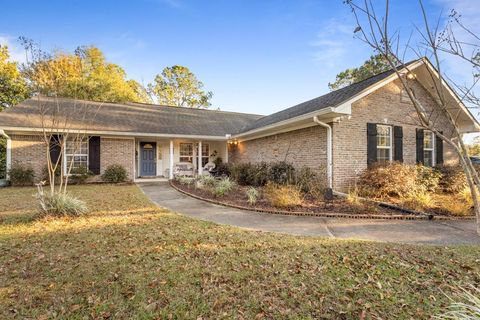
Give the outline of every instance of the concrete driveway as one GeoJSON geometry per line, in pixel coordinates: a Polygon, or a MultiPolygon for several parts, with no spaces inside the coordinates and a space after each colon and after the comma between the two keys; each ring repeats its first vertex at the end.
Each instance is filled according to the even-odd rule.
{"type": "Polygon", "coordinates": [[[216,205],[189,197],[175,190],[166,182],[147,182],[137,184],[151,200],[159,206],[190,217],[226,225],[236,226],[247,229],[296,235],[325,237],[347,239],[354,239],[403,243],[448,245],[455,244],[480,244],[480,238],[476,233],[475,221],[424,221],[353,219],[293,216],[279,215],[242,210],[216,205]]]}

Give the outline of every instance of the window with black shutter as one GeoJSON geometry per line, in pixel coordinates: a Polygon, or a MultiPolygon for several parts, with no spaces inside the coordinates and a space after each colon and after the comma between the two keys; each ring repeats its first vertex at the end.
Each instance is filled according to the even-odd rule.
{"type": "Polygon", "coordinates": [[[97,175],[100,174],[100,137],[98,136],[92,136],[89,138],[88,151],[88,168],[92,173],[97,175]]]}
{"type": "Polygon", "coordinates": [[[367,123],[367,162],[368,166],[373,165],[377,160],[377,127],[375,123],[367,123]]]}
{"type": "Polygon", "coordinates": [[[419,164],[423,164],[424,162],[424,130],[422,129],[417,128],[416,131],[416,162],[419,164]]]}
{"type": "MultiPolygon", "coordinates": [[[[443,150],[443,140],[437,135],[436,134],[435,149],[436,147],[435,153],[436,151],[436,158],[435,165],[440,166],[442,166],[444,163],[443,150]]],[[[441,131],[439,132],[442,134],[443,134],[441,131]]]]}
{"type": "Polygon", "coordinates": [[[403,130],[401,126],[394,126],[394,160],[396,161],[403,162],[403,130]]]}

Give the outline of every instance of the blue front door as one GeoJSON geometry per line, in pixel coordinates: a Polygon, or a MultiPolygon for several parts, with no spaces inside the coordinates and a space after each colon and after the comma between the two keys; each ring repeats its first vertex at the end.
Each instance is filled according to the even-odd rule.
{"type": "Polygon", "coordinates": [[[140,176],[156,176],[156,143],[151,143],[142,142],[140,145],[140,176]]]}

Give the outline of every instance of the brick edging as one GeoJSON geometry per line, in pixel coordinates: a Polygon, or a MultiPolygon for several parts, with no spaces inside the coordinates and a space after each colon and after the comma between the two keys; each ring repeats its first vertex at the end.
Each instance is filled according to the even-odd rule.
{"type": "MultiPolygon", "coordinates": [[[[367,219],[396,220],[433,220],[431,219],[440,220],[469,220],[474,218],[458,218],[442,216],[437,216],[414,214],[383,215],[361,215],[342,213],[331,213],[321,212],[317,213],[309,212],[289,211],[279,210],[271,210],[259,208],[254,208],[230,204],[207,198],[202,197],[184,190],[178,187],[173,182],[169,181],[170,186],[175,189],[175,190],[193,198],[225,207],[229,207],[247,211],[283,215],[306,216],[311,216],[333,218],[367,219]]],[[[404,209],[398,208],[399,211],[404,209]]]]}

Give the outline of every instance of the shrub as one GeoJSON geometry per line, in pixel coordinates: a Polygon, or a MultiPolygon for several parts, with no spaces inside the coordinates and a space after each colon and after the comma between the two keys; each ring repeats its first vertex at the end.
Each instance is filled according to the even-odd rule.
{"type": "Polygon", "coordinates": [[[213,176],[209,175],[202,175],[200,176],[199,176],[196,182],[196,187],[200,188],[209,187],[213,187],[215,184],[216,180],[213,176]]]}
{"type": "Polygon", "coordinates": [[[108,183],[118,183],[125,182],[127,179],[127,172],[125,168],[123,166],[114,164],[107,167],[105,171],[101,176],[102,180],[108,183]]]}
{"type": "Polygon", "coordinates": [[[41,184],[38,187],[38,192],[36,196],[39,202],[39,210],[42,215],[65,216],[76,216],[84,214],[89,211],[84,201],[82,201],[68,194],[64,193],[56,193],[52,194],[48,193],[44,193],[41,184]]]}
{"type": "Polygon", "coordinates": [[[418,187],[423,191],[435,192],[439,188],[439,184],[442,177],[442,173],[438,169],[420,165],[416,165],[417,175],[417,179],[418,187]]]}
{"type": "Polygon", "coordinates": [[[0,137],[0,179],[5,179],[6,177],[6,139],[0,137]]]}
{"type": "Polygon", "coordinates": [[[34,184],[34,180],[35,174],[33,169],[31,168],[27,168],[20,165],[13,165],[9,171],[9,178],[13,186],[30,186],[34,184]]]}
{"type": "Polygon", "coordinates": [[[90,172],[86,166],[82,166],[77,168],[73,168],[70,172],[71,175],[68,180],[75,184],[83,184],[89,177],[93,175],[91,171],[90,172]]]}
{"type": "Polygon", "coordinates": [[[234,181],[227,177],[225,177],[215,182],[217,183],[215,185],[215,186],[213,190],[213,194],[217,197],[222,197],[226,194],[232,190],[235,185],[234,181]]]}
{"type": "Polygon", "coordinates": [[[318,174],[309,167],[305,167],[295,170],[294,179],[294,184],[300,188],[302,192],[316,199],[322,198],[327,187],[327,182],[326,177],[322,174],[318,174]]]}
{"type": "Polygon", "coordinates": [[[291,208],[302,204],[302,195],[301,191],[298,186],[292,185],[281,185],[270,182],[265,186],[264,190],[266,199],[269,201],[272,206],[280,208],[291,208]]]}
{"type": "Polygon", "coordinates": [[[461,166],[443,166],[439,168],[439,170],[443,176],[440,180],[440,187],[443,192],[450,193],[457,193],[462,191],[467,185],[466,177],[464,172],[461,166]]]}
{"type": "Polygon", "coordinates": [[[280,161],[282,162],[277,162],[270,165],[268,181],[270,181],[277,184],[284,184],[291,183],[293,180],[295,171],[294,166],[284,161],[280,161]]]}
{"type": "Polygon", "coordinates": [[[225,163],[221,163],[217,165],[216,166],[216,175],[219,176],[229,176],[231,175],[231,171],[230,170],[231,166],[229,164],[225,163]]]}
{"type": "Polygon", "coordinates": [[[349,190],[346,199],[347,202],[355,206],[360,206],[361,204],[361,199],[359,195],[359,191],[358,187],[352,187],[354,188],[349,188],[349,190]]]}
{"type": "Polygon", "coordinates": [[[260,194],[258,190],[254,187],[251,187],[246,190],[246,194],[248,198],[248,200],[247,200],[250,205],[255,205],[257,202],[260,194]]]}
{"type": "Polygon", "coordinates": [[[243,185],[257,186],[262,186],[266,184],[269,178],[269,165],[265,162],[255,164],[249,163],[244,163],[236,164],[232,165],[231,170],[231,176],[238,184],[243,185]]]}

